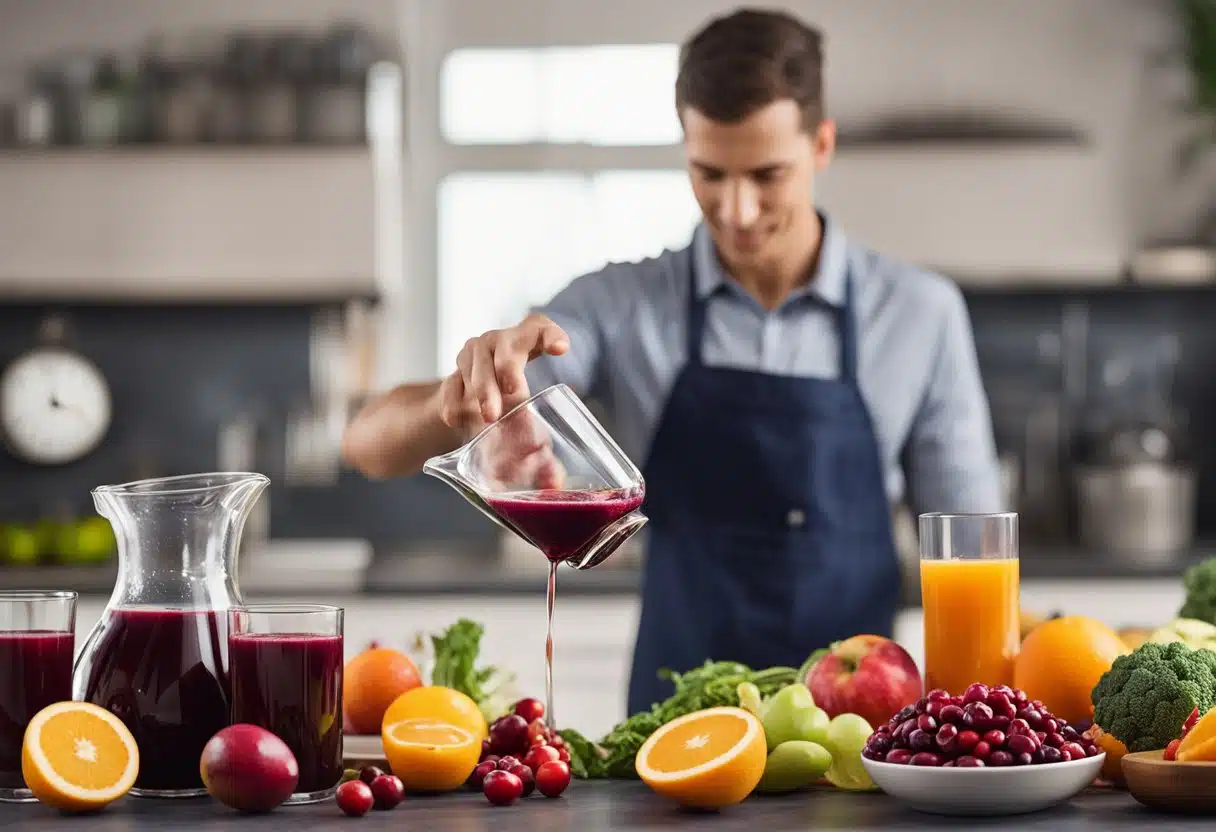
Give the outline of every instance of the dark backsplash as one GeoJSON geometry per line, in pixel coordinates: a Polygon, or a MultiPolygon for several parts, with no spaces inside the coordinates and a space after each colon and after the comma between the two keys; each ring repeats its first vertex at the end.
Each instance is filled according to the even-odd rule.
{"type": "MultiPolygon", "coordinates": [[[[220,425],[242,416],[253,416],[261,426],[257,468],[271,477],[272,534],[277,537],[365,537],[392,545],[438,539],[488,541],[496,535],[494,527],[444,485],[423,477],[376,483],[346,471],[334,487],[290,487],[283,483],[283,433],[290,410],[308,399],[309,383],[309,335],[313,309],[305,306],[91,306],[46,308],[29,305],[0,305],[0,362],[8,362],[37,343],[39,326],[49,311],[67,315],[69,343],[101,366],[114,395],[114,423],[102,446],[83,461],[63,467],[41,469],[0,453],[0,519],[32,519],[63,504],[78,512],[91,511],[90,487],[102,483],[215,469],[220,425]]],[[[1111,356],[1146,357],[1162,336],[1176,336],[1179,360],[1172,391],[1175,405],[1187,415],[1187,443],[1199,468],[1199,533],[1210,537],[1216,530],[1216,379],[1209,369],[1216,350],[1216,290],[1149,290],[1104,288],[1083,292],[977,290],[968,296],[985,383],[992,398],[998,444],[1007,447],[1024,421],[1020,410],[1042,401],[1060,400],[1068,378],[1083,383],[1084,397],[1064,398],[1069,441],[1080,442],[1093,413],[1135,412],[1121,406],[1143,404],[1143,390],[1110,391],[1103,384],[1104,368],[1111,356]]]]}

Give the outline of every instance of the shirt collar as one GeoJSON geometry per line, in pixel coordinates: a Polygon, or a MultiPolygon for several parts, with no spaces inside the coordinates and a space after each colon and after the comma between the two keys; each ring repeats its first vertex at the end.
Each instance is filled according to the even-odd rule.
{"type": "MultiPolygon", "coordinates": [[[[847,273],[847,248],[845,235],[838,225],[821,211],[819,215],[824,229],[815,275],[807,285],[790,294],[790,301],[807,296],[813,296],[825,303],[838,307],[843,306],[847,273]]],[[[699,223],[694,233],[693,253],[696,269],[696,289],[698,298],[703,299],[722,289],[730,287],[733,283],[719,259],[710,234],[704,223],[699,223]]]]}

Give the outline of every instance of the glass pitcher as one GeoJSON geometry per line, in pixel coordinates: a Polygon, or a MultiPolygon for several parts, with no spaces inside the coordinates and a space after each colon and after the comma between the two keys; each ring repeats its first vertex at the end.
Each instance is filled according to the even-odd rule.
{"type": "Polygon", "coordinates": [[[244,603],[237,584],[237,553],[246,518],[270,479],[257,473],[207,473],[146,480],[98,487],[92,492],[97,512],[109,520],[117,537],[119,564],[115,589],[102,616],[85,641],[74,667],[73,696],[111,710],[131,730],[140,750],[140,772],[131,794],[143,797],[191,797],[206,794],[198,767],[203,747],[216,732],[230,723],[226,611],[244,603]]]}

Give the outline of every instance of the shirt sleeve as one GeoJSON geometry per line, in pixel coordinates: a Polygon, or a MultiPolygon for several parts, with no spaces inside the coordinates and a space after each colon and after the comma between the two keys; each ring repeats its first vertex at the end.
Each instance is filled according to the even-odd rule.
{"type": "Polygon", "coordinates": [[[909,503],[916,513],[937,512],[992,512],[1008,510],[1004,505],[989,406],[980,373],[968,311],[960,290],[953,284],[948,284],[948,290],[939,319],[938,343],[925,396],[914,418],[905,452],[905,462],[909,484],[909,503]]]}
{"type": "Polygon", "coordinates": [[[560,356],[543,355],[528,363],[525,372],[530,391],[534,393],[554,384],[566,384],[580,397],[598,397],[603,391],[605,375],[603,368],[609,342],[619,324],[626,316],[634,301],[624,265],[614,264],[602,270],[577,277],[547,303],[532,310],[547,316],[565,331],[569,338],[570,346],[566,353],[560,356]]]}

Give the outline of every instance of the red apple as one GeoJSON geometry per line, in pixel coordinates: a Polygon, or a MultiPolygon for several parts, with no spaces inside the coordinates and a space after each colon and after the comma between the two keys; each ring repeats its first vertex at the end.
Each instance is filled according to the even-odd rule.
{"type": "Polygon", "coordinates": [[[245,812],[267,812],[282,804],[293,792],[297,784],[299,771],[297,761],[290,749],[280,738],[265,729],[248,724],[236,724],[221,730],[208,741],[201,755],[200,772],[207,791],[226,806],[245,812]]]}
{"type": "Polygon", "coordinates": [[[812,666],[804,680],[816,704],[832,718],[844,712],[861,715],[874,729],[885,723],[904,706],[914,703],[921,697],[923,688],[921,676],[913,659],[900,645],[889,639],[873,635],[857,635],[835,644],[812,666]]]}

